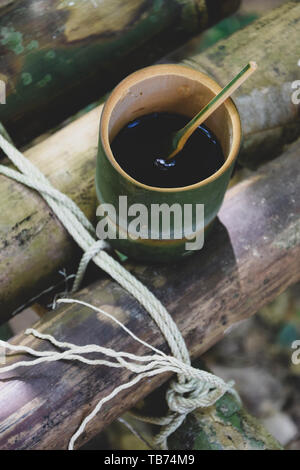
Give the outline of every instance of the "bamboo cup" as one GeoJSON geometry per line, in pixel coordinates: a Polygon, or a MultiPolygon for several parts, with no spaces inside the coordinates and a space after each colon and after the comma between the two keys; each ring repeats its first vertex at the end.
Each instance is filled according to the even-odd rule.
{"type": "MultiPolygon", "coordinates": [[[[221,87],[212,79],[200,72],[185,66],[169,64],[147,67],[128,76],[113,90],[104,107],[100,123],[96,178],[96,186],[97,196],[100,204],[110,204],[117,209],[119,208],[119,196],[126,196],[128,207],[138,203],[146,206],[150,215],[152,204],[166,204],[170,207],[175,203],[180,205],[184,211],[184,204],[204,204],[204,229],[207,236],[221,206],[241,143],[241,125],[238,112],[232,100],[228,99],[207,119],[206,124],[214,133],[221,144],[225,159],[221,168],[211,176],[195,184],[177,188],[164,188],[148,186],[135,180],[125,172],[115,160],[110,144],[119,131],[129,122],[145,114],[164,111],[183,114],[190,118],[194,116],[215,96],[221,91],[221,87]]],[[[112,231],[117,233],[117,238],[110,239],[111,245],[122,253],[139,260],[154,262],[164,262],[178,259],[194,252],[185,248],[187,240],[183,233],[180,239],[167,239],[162,229],[157,239],[145,238],[134,239],[127,231],[127,226],[122,217],[119,217],[116,223],[110,219],[112,231]]],[[[195,230],[195,219],[190,226],[191,232],[195,230]]],[[[171,225],[171,235],[175,227],[171,225]]],[[[208,154],[201,158],[209,158],[208,154]]]]}

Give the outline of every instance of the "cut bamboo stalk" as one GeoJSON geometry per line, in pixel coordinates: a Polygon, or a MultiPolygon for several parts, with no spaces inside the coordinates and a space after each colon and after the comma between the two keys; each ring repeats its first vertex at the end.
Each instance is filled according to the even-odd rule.
{"type": "MultiPolygon", "coordinates": [[[[299,140],[277,160],[268,164],[252,177],[229,190],[217,224],[204,250],[177,265],[158,267],[127,265],[165,304],[184,336],[192,358],[196,358],[220,339],[231,325],[250,316],[289,286],[300,279],[299,265],[300,251],[299,227],[300,223],[300,176],[298,170],[298,159],[300,144],[299,140]]],[[[106,396],[116,386],[128,381],[130,375],[127,371],[84,365],[67,361],[58,363],[25,368],[4,375],[4,380],[0,380],[0,449],[57,449],[66,448],[69,439],[82,420],[101,397],[106,396]]],[[[137,343],[103,316],[77,304],[72,304],[48,314],[34,326],[41,332],[52,334],[59,340],[82,345],[92,343],[137,354],[148,354],[143,345],[137,343]]],[[[141,306],[116,283],[107,279],[95,283],[80,292],[77,297],[104,309],[114,315],[143,340],[167,352],[166,344],[159,330],[141,306]]],[[[86,432],[78,444],[88,441],[107,425],[167,379],[169,374],[143,381],[137,387],[123,392],[104,406],[100,414],[88,426],[86,432]]],[[[37,339],[19,334],[12,342],[35,348],[46,348],[37,339]]],[[[7,365],[22,358],[18,355],[8,359],[7,365]]]]}

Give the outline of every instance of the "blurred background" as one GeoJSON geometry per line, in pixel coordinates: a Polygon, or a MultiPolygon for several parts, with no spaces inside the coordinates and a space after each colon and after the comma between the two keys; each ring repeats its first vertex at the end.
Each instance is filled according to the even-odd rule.
{"type": "MultiPolygon", "coordinates": [[[[223,340],[205,354],[204,362],[212,371],[226,380],[231,379],[235,381],[245,406],[251,414],[258,418],[286,449],[300,450],[300,368],[291,363],[291,343],[300,338],[300,283],[284,292],[273,302],[257,313],[255,317],[240,323],[233,328],[223,340]]],[[[194,39],[170,55],[166,60],[177,61],[188,54],[194,54],[202,51],[218,41],[251,23],[268,10],[286,2],[282,0],[243,0],[240,10],[234,15],[222,21],[217,25],[194,39]]],[[[147,445],[132,433],[121,421],[114,424],[84,448],[125,449],[146,449],[147,445]]],[[[0,327],[0,338],[7,339],[35,322],[44,308],[35,305],[21,314],[17,315],[5,325],[0,327]]],[[[240,170],[235,173],[234,184],[250,174],[250,170],[240,170]]]]}

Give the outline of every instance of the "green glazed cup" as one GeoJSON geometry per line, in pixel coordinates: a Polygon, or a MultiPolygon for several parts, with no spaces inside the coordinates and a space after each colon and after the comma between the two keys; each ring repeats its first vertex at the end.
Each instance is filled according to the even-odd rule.
{"type": "MultiPolygon", "coordinates": [[[[187,250],[190,232],[198,236],[199,240],[208,234],[222,203],[241,143],[241,125],[238,111],[230,98],[215,111],[205,123],[216,135],[222,147],[225,158],[223,166],[211,176],[193,185],[176,188],[164,188],[148,186],[135,180],[124,171],[116,161],[111,150],[110,144],[119,131],[129,122],[145,114],[164,111],[183,114],[191,118],[195,115],[217,94],[221,91],[221,87],[213,80],[204,74],[191,68],[179,65],[168,64],[148,67],[140,70],[128,76],[114,89],[105,104],[101,115],[96,175],[96,189],[100,207],[108,204],[116,208],[116,219],[103,209],[98,215],[105,216],[110,235],[108,238],[113,248],[130,257],[138,260],[154,262],[166,262],[175,260],[194,252],[195,248],[187,250]],[[127,209],[120,213],[120,196],[127,196],[121,200],[126,202],[126,208],[135,204],[141,204],[148,209],[150,215],[153,204],[167,204],[169,208],[178,203],[184,212],[185,205],[204,205],[204,220],[199,229],[195,214],[193,216],[190,229],[184,232],[177,238],[172,237],[174,230],[174,219],[170,218],[170,231],[171,237],[159,228],[154,237],[146,227],[146,236],[138,238],[129,231],[128,220],[123,217],[127,209]]],[[[209,158],[208,154],[200,158],[209,158]]]]}

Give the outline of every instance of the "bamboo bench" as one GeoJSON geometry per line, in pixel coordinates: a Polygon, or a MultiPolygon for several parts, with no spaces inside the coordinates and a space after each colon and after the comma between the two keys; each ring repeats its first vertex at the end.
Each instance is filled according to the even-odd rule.
{"type": "MultiPolygon", "coordinates": [[[[147,266],[128,262],[127,267],[160,298],[172,315],[185,339],[192,358],[196,358],[222,338],[230,326],[252,315],[290,285],[300,280],[300,186],[299,161],[300,143],[299,108],[291,104],[289,86],[297,75],[296,43],[290,36],[299,37],[300,4],[290,2],[269,15],[198,56],[186,59],[185,63],[209,72],[222,84],[227,82],[236,66],[249,56],[261,63],[261,74],[253,92],[253,83],[243,87],[236,99],[244,125],[245,137],[239,163],[252,167],[281,153],[279,157],[261,167],[248,178],[228,191],[215,228],[202,251],[185,261],[172,266],[147,266]],[[282,67],[278,72],[274,65],[274,56],[270,54],[271,44],[279,55],[282,50],[282,67]],[[288,39],[283,33],[293,17],[295,25],[288,39]],[[266,47],[260,47],[263,36],[266,47]],[[294,140],[292,144],[283,150],[284,146],[294,140]],[[286,54],[287,41],[290,49],[286,54]]],[[[7,374],[0,382],[0,449],[51,449],[66,448],[70,436],[93,405],[115,387],[129,380],[130,374],[125,371],[60,362],[7,374]]],[[[59,280],[58,270],[67,265],[72,271],[80,252],[38,194],[8,179],[0,176],[1,221],[0,226],[0,318],[2,322],[18,311],[40,292],[59,280]]],[[[26,156],[40,168],[56,187],[70,196],[93,222],[95,214],[94,166],[97,146],[97,132],[101,107],[97,107],[25,152],[26,156]]],[[[144,347],[135,343],[107,319],[79,305],[69,305],[45,314],[35,327],[43,333],[50,333],[61,340],[81,345],[92,343],[144,355],[144,347]]],[[[109,311],[141,338],[164,351],[168,350],[161,333],[140,305],[117,284],[102,274],[93,272],[88,277],[89,283],[75,296],[109,311]]],[[[86,442],[168,379],[169,374],[143,381],[132,390],[123,392],[105,406],[98,417],[90,423],[79,444],[86,442]]],[[[11,342],[37,348],[44,347],[38,340],[19,334],[11,342]]],[[[19,356],[8,359],[8,363],[19,360],[19,356]]],[[[277,446],[268,441],[267,447],[277,446]]]]}

